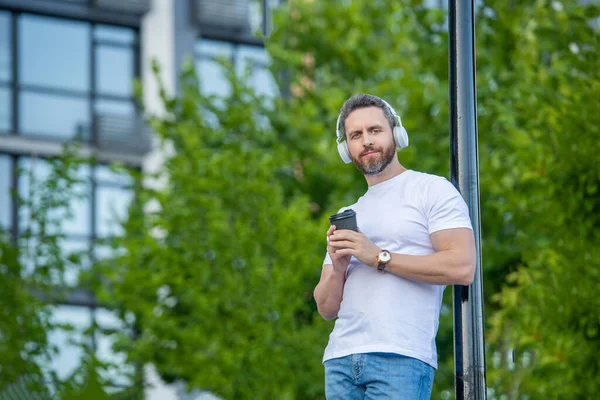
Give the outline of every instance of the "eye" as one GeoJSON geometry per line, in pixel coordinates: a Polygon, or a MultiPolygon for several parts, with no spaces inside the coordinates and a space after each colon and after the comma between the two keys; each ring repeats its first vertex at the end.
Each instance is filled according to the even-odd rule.
{"type": "Polygon", "coordinates": [[[350,137],[352,139],[356,139],[360,137],[361,135],[361,133],[359,132],[354,132],[356,133],[352,133],[350,137]]]}

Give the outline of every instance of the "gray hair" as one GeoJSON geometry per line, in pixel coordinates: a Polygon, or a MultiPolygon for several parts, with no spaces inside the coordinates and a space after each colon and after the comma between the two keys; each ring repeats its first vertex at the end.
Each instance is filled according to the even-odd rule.
{"type": "Polygon", "coordinates": [[[335,127],[345,136],[345,121],[350,113],[358,109],[372,107],[377,107],[383,110],[383,112],[392,130],[396,125],[396,120],[393,113],[383,100],[379,97],[367,94],[356,94],[348,99],[343,105],[340,112],[339,123],[339,127],[335,127]]]}

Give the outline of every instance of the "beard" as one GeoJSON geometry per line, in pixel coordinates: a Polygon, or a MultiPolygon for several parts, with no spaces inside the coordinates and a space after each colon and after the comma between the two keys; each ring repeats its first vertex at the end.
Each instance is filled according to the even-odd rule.
{"type": "Polygon", "coordinates": [[[351,157],[354,164],[364,175],[374,175],[383,171],[391,162],[396,152],[396,147],[393,145],[385,149],[365,148],[358,158],[351,157]],[[379,151],[379,154],[371,156],[366,159],[362,159],[362,155],[371,151],[379,151]]]}

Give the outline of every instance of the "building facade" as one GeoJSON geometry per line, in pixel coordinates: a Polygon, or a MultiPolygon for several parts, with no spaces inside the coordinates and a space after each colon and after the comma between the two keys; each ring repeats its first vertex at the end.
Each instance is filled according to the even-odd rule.
{"type": "MultiPolygon", "coordinates": [[[[161,163],[161,154],[153,149],[152,136],[134,100],[133,81],[138,78],[144,86],[144,103],[150,113],[161,113],[161,105],[150,63],[154,59],[161,65],[161,76],[168,91],[176,94],[179,71],[187,58],[194,60],[203,93],[226,94],[229,89],[215,58],[219,56],[229,56],[240,75],[248,66],[252,70],[251,83],[261,93],[276,96],[278,91],[266,67],[268,60],[262,41],[256,33],[267,34],[271,26],[271,10],[279,4],[280,0],[0,0],[0,225],[17,240],[27,226],[27,210],[12,197],[13,191],[27,199],[30,181],[25,171],[32,171],[34,178],[43,179],[49,172],[48,157],[59,154],[65,141],[77,138],[83,142],[83,151],[96,156],[98,163],[84,167],[78,172],[84,183],[78,189],[86,195],[72,201],[73,218],[61,225],[66,237],[60,244],[67,251],[84,251],[90,264],[107,253],[108,249],[94,244],[98,240],[120,232],[114,217],[124,216],[132,197],[128,180],[112,172],[108,164],[117,161],[135,169],[151,170],[161,163]]],[[[58,356],[47,367],[63,378],[68,376],[79,366],[83,355],[80,348],[70,343],[72,339],[88,342],[101,360],[125,365],[124,355],[112,351],[112,338],[97,331],[83,333],[92,326],[113,329],[120,329],[119,320],[112,311],[101,306],[92,295],[78,286],[79,268],[67,270],[66,281],[70,294],[54,307],[54,321],[71,324],[77,329],[72,332],[56,331],[48,333],[50,342],[59,348],[58,356]]],[[[183,385],[164,385],[149,366],[144,371],[153,387],[145,392],[148,399],[176,399],[207,398],[205,393],[186,394],[183,385]]],[[[108,371],[110,390],[115,391],[132,384],[117,371],[108,371]]]]}

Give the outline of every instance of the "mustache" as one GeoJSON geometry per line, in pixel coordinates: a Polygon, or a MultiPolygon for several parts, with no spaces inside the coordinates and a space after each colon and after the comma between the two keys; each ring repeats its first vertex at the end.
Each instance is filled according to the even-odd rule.
{"type": "Polygon", "coordinates": [[[362,156],[370,152],[375,152],[373,151],[380,152],[382,151],[380,150],[375,148],[369,147],[367,149],[366,147],[360,155],[361,156],[362,156]]]}

